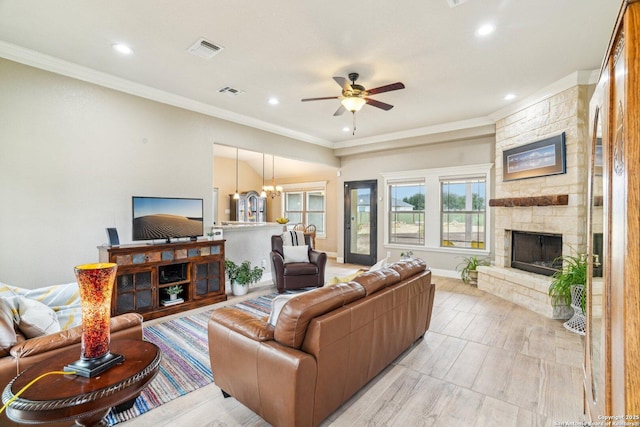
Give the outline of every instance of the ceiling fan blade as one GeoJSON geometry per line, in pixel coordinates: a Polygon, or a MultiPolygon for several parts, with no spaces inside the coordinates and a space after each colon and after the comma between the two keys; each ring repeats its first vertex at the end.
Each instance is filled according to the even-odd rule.
{"type": "Polygon", "coordinates": [[[348,91],[352,90],[351,84],[349,82],[346,78],[342,77],[333,77],[334,81],[340,85],[343,90],[344,91],[348,91]]]}
{"type": "Polygon", "coordinates": [[[378,94],[380,93],[403,89],[405,88],[404,84],[400,82],[396,82],[396,83],[391,84],[371,89],[370,89],[366,91],[368,95],[378,94]]]}
{"type": "Polygon", "coordinates": [[[301,99],[302,102],[310,101],[325,100],[333,99],[337,99],[340,97],[336,96],[331,96],[333,97],[325,97],[311,98],[301,99]]]}
{"type": "Polygon", "coordinates": [[[370,105],[384,110],[387,111],[393,108],[393,105],[392,105],[368,98],[363,98],[367,101],[365,102],[370,105]]]}
{"type": "Polygon", "coordinates": [[[343,114],[346,110],[346,108],[341,104],[340,106],[333,115],[335,116],[339,116],[343,114]]]}

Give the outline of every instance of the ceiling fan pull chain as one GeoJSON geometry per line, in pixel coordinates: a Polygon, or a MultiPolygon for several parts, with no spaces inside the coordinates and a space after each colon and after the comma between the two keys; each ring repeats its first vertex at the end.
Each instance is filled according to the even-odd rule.
{"type": "Polygon", "coordinates": [[[353,112],[353,130],[352,135],[355,135],[356,125],[356,114],[357,113],[353,112]]]}

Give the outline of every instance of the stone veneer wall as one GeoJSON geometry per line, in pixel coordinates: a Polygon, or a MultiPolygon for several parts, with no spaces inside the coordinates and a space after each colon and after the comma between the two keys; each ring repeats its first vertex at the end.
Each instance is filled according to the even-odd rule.
{"type": "Polygon", "coordinates": [[[587,165],[588,110],[590,86],[578,85],[551,96],[496,122],[496,151],[495,156],[496,174],[494,199],[569,194],[567,206],[492,207],[495,221],[495,261],[491,267],[481,268],[477,287],[548,316],[553,317],[547,293],[550,281],[548,277],[522,271],[511,268],[511,230],[563,234],[563,255],[567,255],[584,252],[586,248],[586,229],[587,165]],[[566,173],[562,174],[503,182],[502,151],[560,134],[566,134],[566,173]]]}

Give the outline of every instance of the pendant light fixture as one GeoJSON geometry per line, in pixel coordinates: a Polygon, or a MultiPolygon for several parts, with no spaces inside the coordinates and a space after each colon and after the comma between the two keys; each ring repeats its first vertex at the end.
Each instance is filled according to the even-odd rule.
{"type": "Polygon", "coordinates": [[[264,192],[265,190],[266,195],[273,199],[281,194],[283,190],[283,186],[277,186],[275,179],[275,156],[272,156],[272,178],[271,185],[263,187],[264,192]]]}
{"type": "Polygon", "coordinates": [[[263,152],[262,154],[262,190],[260,194],[261,199],[262,198],[266,198],[267,196],[265,189],[264,180],[265,160],[265,156],[263,152]]]}
{"type": "Polygon", "coordinates": [[[236,148],[236,180],[235,193],[233,197],[237,201],[240,197],[238,190],[238,148],[236,148]]]}

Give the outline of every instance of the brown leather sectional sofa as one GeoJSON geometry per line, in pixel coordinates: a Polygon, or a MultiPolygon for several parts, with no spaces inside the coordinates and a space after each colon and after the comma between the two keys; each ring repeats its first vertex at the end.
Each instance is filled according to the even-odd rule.
{"type": "MultiPolygon", "coordinates": [[[[9,353],[0,358],[0,393],[15,376],[40,361],[47,360],[51,362],[51,370],[62,370],[65,365],[56,363],[56,355],[70,348],[77,348],[79,359],[82,330],[81,325],[57,333],[26,339],[17,331],[19,335],[18,343],[11,348],[9,353]]],[[[128,313],[111,318],[111,340],[124,339],[142,339],[142,316],[136,313],[128,313]]],[[[0,416],[0,427],[20,426],[13,422],[8,419],[4,411],[0,416]]],[[[51,427],[74,425],[73,421],[68,423],[46,424],[51,427]]]]}
{"type": "Polygon", "coordinates": [[[210,317],[208,328],[210,357],[214,381],[226,394],[231,395],[274,426],[316,426],[338,408],[424,334],[429,327],[436,285],[431,283],[431,274],[423,260],[398,261],[385,269],[363,273],[351,282],[319,288],[296,296],[285,304],[274,328],[265,321],[232,307],[215,310],[210,317]]]}

